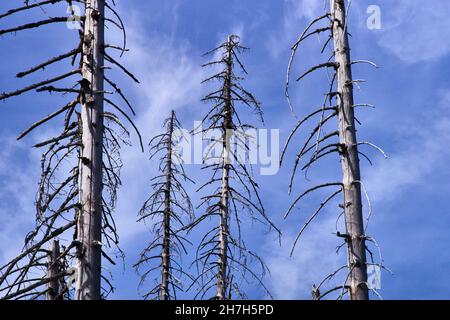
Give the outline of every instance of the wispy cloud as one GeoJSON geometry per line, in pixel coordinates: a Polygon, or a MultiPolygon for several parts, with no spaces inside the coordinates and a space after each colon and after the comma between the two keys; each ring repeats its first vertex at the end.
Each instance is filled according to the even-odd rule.
{"type": "Polygon", "coordinates": [[[2,147],[0,151],[0,204],[0,261],[4,262],[16,255],[22,249],[25,233],[32,229],[35,210],[33,200],[35,195],[38,178],[37,171],[31,164],[38,164],[38,154],[29,150],[28,148],[15,141],[14,137],[10,136],[5,136],[0,139],[0,143],[2,147]],[[26,163],[21,160],[26,158],[26,163]]]}
{"type": "MultiPolygon", "coordinates": [[[[327,275],[339,268],[339,263],[343,258],[343,256],[338,256],[334,250],[336,245],[337,238],[329,233],[335,227],[335,217],[321,220],[320,222],[312,224],[304,234],[298,244],[292,258],[290,257],[290,253],[296,234],[302,225],[297,226],[298,228],[284,234],[281,248],[275,243],[270,244],[267,256],[266,261],[271,271],[271,276],[268,280],[270,290],[275,299],[311,299],[311,291],[313,283],[318,285],[327,275]]],[[[324,211],[324,216],[328,213],[324,211]]]]}
{"type": "MultiPolygon", "coordinates": [[[[365,180],[371,195],[374,201],[394,199],[402,194],[407,186],[421,185],[425,186],[431,182],[430,176],[433,175],[437,167],[444,164],[450,155],[450,149],[445,146],[450,145],[450,117],[445,116],[449,111],[450,94],[445,91],[441,93],[441,99],[440,106],[430,112],[431,120],[422,119],[424,125],[412,127],[408,120],[403,125],[406,127],[403,138],[401,131],[399,133],[402,144],[401,149],[393,153],[387,161],[379,161],[375,166],[368,169],[365,180]]],[[[411,120],[416,123],[418,120],[411,120]]]]}
{"type": "MultiPolygon", "coordinates": [[[[200,66],[200,58],[196,60],[192,58],[191,47],[189,43],[175,39],[173,34],[167,35],[159,33],[143,34],[140,30],[145,30],[146,16],[137,11],[124,9],[122,14],[127,26],[129,47],[133,49],[123,59],[124,64],[138,76],[141,84],[127,89],[132,91],[132,96],[136,106],[137,114],[135,121],[142,134],[144,145],[155,135],[161,132],[161,126],[164,119],[168,117],[172,109],[189,114],[189,110],[200,102],[202,73],[200,66]]],[[[126,242],[147,229],[143,224],[136,222],[136,216],[147,195],[151,192],[149,180],[156,173],[154,163],[149,161],[147,152],[142,153],[137,146],[137,140],[133,139],[135,147],[124,150],[123,155],[124,167],[122,171],[122,180],[125,187],[119,191],[119,198],[117,212],[117,221],[123,246],[127,246],[126,242]]],[[[118,33],[115,38],[121,37],[118,33]]]]}
{"type": "Polygon", "coordinates": [[[290,48],[305,27],[314,19],[324,14],[326,10],[326,3],[328,2],[317,0],[302,0],[298,1],[292,0],[285,0],[283,4],[283,12],[284,10],[283,22],[279,28],[274,28],[274,29],[269,36],[266,45],[273,59],[277,59],[284,52],[288,52],[290,48]]]}
{"type": "Polygon", "coordinates": [[[321,12],[323,12],[326,6],[327,2],[318,0],[301,0],[303,1],[288,0],[287,2],[291,5],[293,9],[292,14],[296,19],[300,19],[305,18],[310,20],[319,16],[321,12]]]}
{"type": "Polygon", "coordinates": [[[447,16],[450,11],[450,2],[446,0],[423,1],[411,0],[390,1],[389,5],[382,6],[382,34],[378,43],[382,47],[390,51],[403,61],[409,63],[431,60],[439,58],[450,53],[450,44],[447,40],[450,36],[450,21],[447,16]]]}

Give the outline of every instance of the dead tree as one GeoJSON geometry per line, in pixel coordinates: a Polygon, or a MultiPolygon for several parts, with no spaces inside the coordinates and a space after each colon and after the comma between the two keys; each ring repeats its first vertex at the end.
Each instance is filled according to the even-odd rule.
{"type": "MultiPolygon", "coordinates": [[[[362,60],[351,60],[348,32],[347,9],[344,0],[331,0],[330,11],[310,23],[292,48],[292,54],[287,73],[286,94],[292,111],[289,95],[289,81],[293,62],[300,45],[307,39],[314,36],[318,36],[322,33],[328,33],[327,39],[323,45],[322,54],[331,43],[333,47],[332,55],[329,60],[311,68],[299,77],[298,82],[316,70],[327,70],[329,82],[329,88],[322,106],[308,115],[299,122],[289,136],[283,151],[281,162],[289,145],[293,143],[292,138],[307,121],[315,117],[319,117],[319,121],[297,153],[289,187],[290,192],[301,160],[306,159],[301,170],[307,170],[320,159],[335,153],[339,154],[342,170],[343,180],[339,182],[324,183],[307,190],[297,197],[288,210],[285,217],[289,215],[304,197],[315,191],[331,188],[335,190],[319,207],[307,221],[300,231],[295,241],[293,249],[304,231],[328,203],[338,195],[343,193],[343,201],[341,205],[345,222],[345,232],[337,232],[337,236],[343,238],[347,246],[348,258],[348,264],[329,275],[318,287],[314,286],[313,295],[315,299],[320,299],[335,291],[340,291],[339,299],[343,297],[348,292],[351,300],[369,300],[369,293],[367,279],[367,266],[376,264],[382,266],[382,258],[379,264],[374,263],[372,254],[368,247],[368,242],[377,243],[371,237],[367,236],[364,221],[362,198],[362,193],[365,189],[361,179],[359,158],[360,154],[367,158],[358,148],[362,145],[369,145],[384,153],[380,148],[371,143],[365,142],[358,142],[356,135],[356,126],[357,120],[354,113],[358,107],[367,107],[371,105],[359,105],[354,103],[353,92],[354,85],[358,85],[363,80],[354,80],[352,76],[352,65],[364,63],[376,66],[373,62],[362,60]],[[343,285],[329,290],[322,290],[321,286],[345,270],[348,271],[343,285]],[[338,130],[333,130],[329,133],[325,133],[326,127],[331,120],[336,118],[338,123],[338,130]],[[367,251],[371,254],[372,262],[367,261],[367,251]],[[322,25],[317,25],[323,22],[328,22],[322,25]],[[339,141],[333,142],[333,137],[339,141]],[[328,74],[331,69],[332,75],[328,74]]],[[[369,212],[367,218],[367,224],[371,214],[370,202],[367,196],[369,203],[369,212]]]]}
{"type": "Polygon", "coordinates": [[[81,206],[77,223],[77,240],[82,251],[77,259],[78,279],[76,294],[76,300],[93,299],[100,299],[101,273],[101,253],[102,241],[101,237],[102,183],[103,127],[104,93],[104,28],[105,4],[104,0],[87,0],[86,5],[82,52],[83,52],[83,60],[81,72],[82,80],[81,90],[84,97],[81,103],[81,118],[82,143],[79,173],[80,184],[79,197],[81,206]]]}
{"type": "Polygon", "coordinates": [[[150,142],[150,160],[160,155],[159,174],[153,178],[151,187],[154,191],[140,210],[139,221],[147,221],[153,225],[154,238],[141,253],[140,258],[135,266],[142,275],[141,284],[143,286],[152,272],[161,271],[161,276],[156,285],[143,295],[145,299],[154,298],[152,299],[167,300],[176,299],[178,290],[182,290],[180,277],[185,276],[192,279],[190,275],[184,271],[181,262],[181,257],[187,253],[185,244],[189,242],[183,234],[185,228],[193,219],[193,207],[188,193],[184,187],[181,181],[195,183],[185,174],[182,158],[177,147],[180,140],[187,138],[182,135],[181,126],[173,110],[170,117],[162,124],[167,132],[155,136],[150,142]]]}
{"type": "MultiPolygon", "coordinates": [[[[75,96],[67,104],[35,123],[18,136],[18,141],[49,121],[62,116],[62,130],[57,135],[35,145],[36,148],[44,148],[41,164],[41,174],[36,201],[36,228],[26,236],[23,252],[0,268],[0,296],[4,299],[40,299],[44,297],[86,300],[103,298],[114,289],[101,263],[102,258],[113,264],[115,260],[106,253],[110,251],[120,257],[119,241],[113,215],[118,188],[121,184],[120,175],[121,166],[120,153],[121,146],[129,144],[129,133],[116,113],[126,118],[140,135],[128,114],[115,99],[104,96],[116,94],[135,113],[130,103],[117,84],[104,73],[115,66],[136,82],[136,78],[112,56],[110,50],[117,51],[121,54],[127,51],[125,29],[115,9],[104,0],[54,0],[31,3],[25,0],[25,5],[0,14],[0,23],[7,17],[37,9],[44,11],[50,6],[65,3],[71,7],[75,4],[82,6],[83,15],[79,18],[78,43],[75,48],[66,53],[55,56],[36,66],[17,74],[20,79],[49,66],[69,59],[72,70],[11,92],[0,94],[0,101],[31,92],[61,93],[65,96],[75,96]],[[46,246],[56,240],[65,243],[58,257],[51,257],[55,261],[64,261],[62,271],[56,274],[53,268],[46,270],[46,246]],[[104,43],[104,29],[107,22],[124,31],[123,46],[118,46],[104,43]],[[53,292],[57,279],[61,285],[57,295],[53,292]],[[72,291],[72,284],[75,280],[77,289],[72,291]],[[113,109],[106,111],[105,103],[113,109]],[[105,90],[107,85],[112,91],[105,90]]],[[[0,30],[0,35],[12,34],[49,25],[69,22],[69,17],[51,17],[46,19],[0,30]]]]}
{"type": "Polygon", "coordinates": [[[195,297],[205,297],[211,290],[215,289],[215,298],[220,300],[232,298],[235,294],[242,298],[244,295],[240,288],[240,284],[248,274],[262,286],[267,294],[271,295],[261,280],[268,268],[258,256],[247,248],[241,234],[241,222],[245,213],[253,220],[259,221],[278,231],[266,214],[258,192],[258,186],[251,174],[250,167],[242,157],[235,150],[239,147],[243,150],[249,150],[249,142],[245,134],[238,134],[242,131],[253,127],[247,124],[242,124],[235,107],[240,104],[248,108],[262,119],[262,112],[259,103],[254,96],[243,88],[240,83],[241,78],[235,74],[235,67],[239,68],[243,73],[247,73],[239,58],[239,53],[248,49],[239,45],[239,36],[229,36],[226,42],[206,54],[216,54],[218,59],[203,66],[218,66],[218,72],[203,82],[218,81],[221,87],[206,96],[202,101],[211,102],[213,106],[202,121],[202,128],[195,133],[208,135],[216,129],[219,137],[209,137],[205,140],[211,142],[206,155],[206,164],[202,169],[212,171],[212,176],[210,180],[200,187],[197,192],[211,187],[213,194],[203,197],[199,207],[206,207],[206,212],[198,218],[190,227],[192,228],[207,218],[219,218],[219,223],[204,236],[197,250],[195,262],[199,274],[196,280],[200,285],[200,289],[195,297]],[[256,271],[250,264],[252,260],[260,264],[260,271],[256,271]],[[212,150],[218,146],[221,154],[213,155],[212,150]]]}

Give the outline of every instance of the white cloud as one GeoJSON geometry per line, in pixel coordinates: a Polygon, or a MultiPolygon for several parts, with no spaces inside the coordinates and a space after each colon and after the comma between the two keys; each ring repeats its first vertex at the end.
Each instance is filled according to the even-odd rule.
{"type": "Polygon", "coordinates": [[[435,59],[439,58],[450,53],[450,44],[447,40],[450,36],[450,19],[447,18],[450,11],[450,2],[446,0],[423,1],[413,0],[390,1],[389,6],[382,7],[382,34],[378,43],[382,47],[390,51],[405,62],[413,63],[435,59]]]}
{"type": "Polygon", "coordinates": [[[36,153],[30,151],[20,143],[16,142],[14,136],[6,136],[0,140],[1,147],[0,158],[0,200],[1,204],[0,209],[0,261],[4,262],[16,255],[22,248],[24,241],[25,232],[29,231],[33,225],[33,219],[35,211],[33,203],[37,185],[38,177],[36,167],[32,165],[24,165],[24,163],[38,165],[38,158],[36,153]],[[25,162],[16,160],[20,157],[26,158],[25,162]]]}
{"type": "MultiPolygon", "coordinates": [[[[197,61],[190,56],[191,46],[186,42],[175,40],[174,35],[164,35],[160,33],[144,34],[140,31],[147,29],[146,23],[147,17],[136,11],[123,8],[122,13],[128,32],[128,47],[133,49],[125,55],[121,62],[137,75],[142,84],[134,86],[133,93],[129,92],[129,95],[135,103],[137,114],[135,121],[142,134],[144,145],[154,136],[162,131],[161,125],[164,119],[168,117],[172,109],[189,113],[190,109],[196,108],[201,98],[203,72],[201,68],[200,55],[197,61]]],[[[144,224],[136,222],[138,212],[146,198],[151,193],[150,178],[155,175],[155,162],[148,161],[148,152],[143,153],[139,150],[137,139],[133,138],[134,146],[123,151],[124,167],[122,171],[122,180],[124,185],[119,191],[119,197],[116,217],[122,245],[126,246],[128,241],[132,241],[136,235],[149,229],[144,224]]],[[[120,33],[113,38],[119,39],[120,33]]],[[[190,122],[184,125],[189,128],[190,122]]]]}
{"type": "Polygon", "coordinates": [[[326,6],[327,2],[318,0],[308,0],[296,1],[290,0],[288,1],[293,7],[293,13],[294,17],[298,19],[305,18],[310,20],[320,16],[326,6]]]}
{"type": "MultiPolygon", "coordinates": [[[[271,276],[267,281],[270,290],[275,299],[285,299],[289,300],[302,299],[311,299],[311,291],[313,283],[317,285],[329,274],[340,267],[339,263],[343,258],[344,249],[339,257],[334,250],[337,238],[329,232],[334,229],[336,216],[311,224],[298,243],[291,259],[290,254],[291,249],[298,230],[283,234],[283,241],[281,249],[276,242],[270,245],[269,252],[265,260],[271,272],[271,276]]],[[[332,214],[331,210],[325,210],[322,215],[332,214]]],[[[335,286],[329,286],[335,282],[331,282],[323,287],[331,288],[335,286]]],[[[298,225],[299,230],[302,225],[298,225]]]]}
{"type": "MultiPolygon", "coordinates": [[[[289,51],[292,45],[300,35],[303,29],[314,19],[322,15],[326,12],[326,8],[328,1],[312,0],[284,0],[284,13],[283,24],[281,28],[276,29],[268,36],[268,40],[266,44],[267,49],[273,58],[277,59],[280,55],[289,51]]],[[[321,24],[317,24],[318,27],[321,24]]]]}
{"type": "MultiPolygon", "coordinates": [[[[365,180],[372,200],[378,201],[390,199],[394,199],[400,195],[408,186],[421,185],[425,186],[429,185],[429,177],[433,175],[437,167],[443,163],[450,155],[450,149],[446,148],[450,143],[450,118],[440,115],[446,110],[435,110],[436,115],[430,123],[423,124],[420,126],[408,127],[408,137],[402,140],[404,145],[403,149],[390,155],[390,159],[378,162],[375,166],[368,169],[365,180]],[[414,132],[410,133],[412,127],[414,132]]],[[[446,96],[442,95],[442,103],[445,103],[446,96]]],[[[448,92],[446,101],[450,101],[448,92]]],[[[446,109],[448,113],[448,105],[446,109]]]]}

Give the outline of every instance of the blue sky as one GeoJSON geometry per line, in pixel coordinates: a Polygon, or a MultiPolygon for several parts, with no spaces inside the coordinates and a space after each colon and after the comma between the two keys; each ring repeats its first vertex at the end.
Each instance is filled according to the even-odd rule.
{"type": "MultiPolygon", "coordinates": [[[[354,66],[354,78],[367,80],[356,93],[357,102],[375,104],[376,110],[361,110],[357,116],[363,125],[357,130],[360,140],[373,142],[383,147],[390,158],[386,160],[371,149],[366,150],[375,163],[371,166],[361,158],[363,179],[374,211],[368,232],[380,242],[385,263],[395,274],[383,273],[381,294],[386,299],[444,299],[450,297],[450,233],[446,230],[450,222],[450,170],[448,166],[450,137],[450,79],[447,66],[450,62],[450,22],[447,17],[450,8],[448,0],[421,1],[417,0],[381,1],[360,0],[352,2],[349,21],[353,59],[373,59],[381,68],[376,69],[363,65],[354,66]],[[381,6],[381,30],[368,30],[366,8],[371,4],[381,6]]],[[[128,30],[130,52],[122,60],[141,80],[140,86],[121,80],[138,112],[136,121],[146,140],[160,131],[161,121],[173,107],[187,129],[192,128],[194,120],[200,120],[209,106],[199,102],[208,89],[199,83],[208,74],[199,66],[206,61],[202,54],[223,41],[228,34],[240,34],[243,44],[252,49],[242,57],[249,73],[245,85],[262,102],[267,128],[279,128],[282,144],[295,123],[284,97],[284,81],[291,46],[311,18],[323,13],[323,2],[318,0],[230,0],[155,1],[119,0],[118,6],[128,30]]],[[[250,226],[246,229],[247,245],[260,254],[272,270],[265,281],[276,299],[309,299],[311,285],[345,262],[345,254],[336,255],[335,220],[340,211],[334,202],[308,230],[291,258],[289,254],[293,239],[311,211],[319,205],[325,194],[309,197],[286,222],[282,217],[293,197],[315,183],[341,180],[340,165],[337,158],[331,158],[311,170],[308,181],[298,174],[292,197],[287,196],[287,184],[296,148],[291,148],[286,162],[276,176],[255,176],[260,183],[262,199],[270,216],[284,232],[281,249],[273,235],[265,236],[263,228],[250,226]]],[[[39,171],[39,152],[30,148],[34,141],[51,134],[57,123],[53,123],[22,142],[16,142],[15,137],[21,130],[65,101],[62,97],[32,93],[0,104],[0,263],[10,259],[20,248],[25,234],[33,225],[33,203],[39,171]]],[[[125,265],[112,268],[117,290],[112,298],[137,299],[139,278],[131,267],[144,244],[143,239],[150,239],[149,226],[136,223],[137,212],[149,192],[149,180],[155,172],[155,163],[147,160],[147,154],[140,153],[135,137],[133,146],[124,153],[123,186],[119,195],[117,218],[123,248],[127,255],[125,265]]],[[[26,81],[14,79],[15,73],[75,46],[76,33],[62,25],[1,37],[0,42],[0,91],[6,91],[68,68],[64,63],[26,81]]],[[[326,87],[326,74],[320,73],[290,87],[296,112],[301,117],[321,104],[326,87]]],[[[329,57],[320,56],[317,40],[313,39],[300,49],[293,71],[296,75],[329,57]]],[[[33,15],[22,15],[0,22],[0,29],[46,16],[37,9],[33,15]]],[[[262,291],[251,283],[245,286],[250,298],[264,298],[262,291]]],[[[3,1],[0,5],[1,13],[22,1],[3,1]]],[[[111,26],[108,38],[111,42],[120,40],[120,33],[111,26]]],[[[207,177],[192,165],[189,172],[201,181],[207,177]]],[[[65,16],[65,6],[54,8],[49,14],[65,16]]],[[[295,138],[298,146],[304,139],[307,133],[303,132],[295,138]]],[[[202,195],[193,194],[194,203],[202,195]]]]}

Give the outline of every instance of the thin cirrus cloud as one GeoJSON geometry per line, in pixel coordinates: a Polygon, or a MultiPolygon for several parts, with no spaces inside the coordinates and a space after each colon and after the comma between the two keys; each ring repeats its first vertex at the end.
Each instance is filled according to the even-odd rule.
{"type": "Polygon", "coordinates": [[[283,22],[278,25],[273,25],[268,35],[267,40],[266,47],[273,59],[278,59],[285,51],[289,49],[300,33],[299,25],[305,21],[310,21],[315,18],[322,15],[325,11],[324,3],[319,0],[304,0],[300,1],[290,0],[285,0],[282,9],[284,13],[283,16],[283,22]]]}
{"type": "Polygon", "coordinates": [[[29,151],[28,148],[16,142],[13,136],[3,136],[0,140],[1,147],[0,154],[0,200],[1,204],[0,209],[0,261],[3,262],[15,256],[19,252],[23,245],[24,234],[33,228],[33,218],[35,215],[35,210],[32,199],[34,198],[38,179],[38,172],[31,167],[24,167],[22,162],[17,160],[25,156],[27,162],[33,162],[38,163],[38,154],[29,151]]]}
{"type": "Polygon", "coordinates": [[[450,37],[450,21],[447,16],[450,11],[450,2],[446,0],[422,1],[401,0],[391,2],[385,7],[381,6],[382,18],[382,26],[381,33],[378,44],[395,55],[404,62],[409,63],[415,63],[423,61],[438,59],[450,53],[450,42],[444,41],[450,37]]]}
{"type": "MultiPolygon", "coordinates": [[[[379,5],[381,12],[381,29],[379,33],[377,44],[407,64],[438,59],[450,53],[450,43],[442,40],[450,38],[450,21],[447,16],[450,11],[450,2],[446,0],[423,1],[413,0],[402,0],[385,2],[364,0],[360,2],[352,1],[350,11],[352,16],[364,23],[368,17],[366,9],[369,5],[379,5]]],[[[284,32],[290,32],[300,19],[311,20],[321,15],[329,1],[311,0],[295,1],[287,0],[286,7],[292,8],[285,13],[284,32]]]]}
{"type": "MultiPolygon", "coordinates": [[[[280,247],[275,243],[270,244],[267,252],[266,261],[271,273],[267,280],[271,292],[275,299],[311,299],[311,290],[313,284],[317,285],[329,274],[338,269],[343,262],[345,254],[337,255],[334,250],[336,245],[336,237],[328,233],[335,228],[335,218],[332,212],[335,207],[331,206],[322,215],[329,216],[318,223],[313,223],[306,231],[296,246],[293,256],[290,258],[290,252],[298,231],[301,229],[301,223],[284,233],[282,246],[280,247]]],[[[338,280],[342,282],[341,275],[338,275],[336,279],[326,283],[323,288],[331,288],[339,284],[338,280]]]]}
{"type": "Polygon", "coordinates": [[[389,159],[385,161],[377,161],[377,165],[367,168],[366,179],[370,188],[372,200],[381,204],[386,203],[386,200],[394,200],[403,194],[407,187],[421,184],[430,188],[439,188],[439,181],[430,178],[437,169],[443,174],[449,171],[446,168],[446,160],[450,155],[450,150],[442,147],[450,145],[450,118],[448,114],[450,102],[450,90],[439,90],[433,98],[437,101],[434,109],[428,111],[427,116],[421,119],[421,126],[416,126],[418,120],[408,115],[397,125],[396,138],[401,141],[401,147],[389,154],[389,159]]]}
{"type": "MultiPolygon", "coordinates": [[[[126,88],[135,105],[137,116],[134,120],[142,135],[144,146],[157,134],[161,133],[163,120],[167,117],[172,109],[182,112],[199,101],[201,96],[200,84],[202,77],[200,62],[193,59],[189,54],[190,46],[188,42],[178,41],[170,36],[160,35],[156,33],[144,34],[138,31],[143,29],[146,21],[145,16],[136,11],[123,8],[122,15],[127,26],[128,40],[128,47],[133,49],[124,56],[123,62],[140,80],[140,85],[130,86],[126,88]]],[[[154,163],[149,161],[147,151],[141,153],[135,133],[131,132],[134,147],[126,149],[123,153],[124,166],[122,170],[122,180],[125,187],[119,190],[119,198],[117,212],[117,222],[120,227],[121,242],[124,247],[141,232],[146,232],[148,227],[141,223],[136,223],[136,216],[147,195],[151,190],[149,180],[155,173],[154,163]]],[[[112,39],[120,43],[121,33],[114,33],[112,39]]]]}

